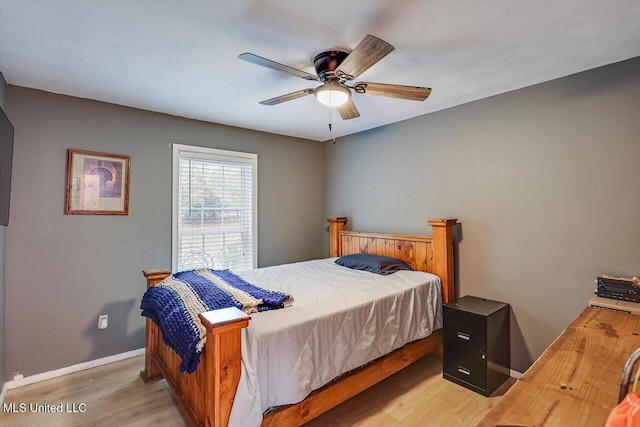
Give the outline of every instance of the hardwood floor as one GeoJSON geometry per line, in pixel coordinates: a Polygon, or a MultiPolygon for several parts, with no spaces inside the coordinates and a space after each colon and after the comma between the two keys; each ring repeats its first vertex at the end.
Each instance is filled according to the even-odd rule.
{"type": "Polygon", "coordinates": [[[154,381],[145,385],[138,374],[144,364],[144,355],[132,358],[64,376],[8,391],[3,407],[11,403],[27,405],[25,413],[0,413],[0,425],[4,427],[15,426],[159,426],[165,427],[186,425],[173,401],[168,386],[164,380],[154,381]],[[41,404],[59,405],[61,402],[63,407],[67,404],[86,404],[86,413],[30,413],[29,404],[41,404]]]}
{"type": "MultiPolygon", "coordinates": [[[[186,425],[164,379],[144,384],[138,374],[143,366],[143,355],[125,360],[12,390],[7,393],[0,416],[0,426],[182,426],[186,425]],[[61,403],[62,412],[31,412],[49,405],[57,409],[61,403]],[[11,404],[19,411],[22,403],[26,412],[5,412],[11,404]]],[[[309,423],[308,427],[343,426],[464,426],[476,425],[485,414],[500,400],[500,396],[515,380],[508,381],[497,393],[495,397],[486,398],[443,379],[440,360],[432,357],[426,357],[405,369],[309,423]]]]}

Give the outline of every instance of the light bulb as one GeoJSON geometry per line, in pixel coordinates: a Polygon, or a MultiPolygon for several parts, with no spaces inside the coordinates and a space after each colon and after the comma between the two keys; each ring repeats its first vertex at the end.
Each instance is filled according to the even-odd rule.
{"type": "Polygon", "coordinates": [[[342,105],[348,101],[351,95],[350,90],[346,87],[334,81],[326,83],[315,90],[314,94],[320,103],[332,107],[334,107],[342,105]]]}

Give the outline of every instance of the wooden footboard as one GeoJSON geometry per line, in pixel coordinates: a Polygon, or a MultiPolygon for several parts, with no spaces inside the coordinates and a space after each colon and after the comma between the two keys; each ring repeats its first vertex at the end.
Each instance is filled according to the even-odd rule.
{"type": "MultiPolygon", "coordinates": [[[[147,319],[147,344],[145,356],[145,370],[141,372],[142,379],[146,382],[161,375],[165,377],[191,426],[227,426],[241,371],[241,329],[247,327],[251,317],[234,307],[199,314],[199,318],[206,329],[206,344],[197,369],[192,375],[180,371],[179,366],[181,361],[179,356],[163,342],[159,329],[153,322],[147,319]]],[[[160,276],[168,277],[170,271],[146,270],[142,272],[147,278],[148,286],[153,286],[161,281],[160,276]]]]}
{"type": "MultiPolygon", "coordinates": [[[[200,318],[206,329],[206,344],[198,367],[193,374],[179,373],[180,357],[163,342],[159,329],[151,320],[147,318],[145,368],[140,374],[145,382],[158,377],[164,376],[180,404],[190,424],[194,426],[227,426],[241,371],[241,330],[248,326],[250,317],[235,307],[200,314],[200,318]]],[[[331,242],[330,251],[331,256],[338,256],[354,253],[370,253],[394,256],[408,262],[416,270],[431,272],[440,276],[442,283],[442,296],[444,303],[454,299],[453,257],[453,245],[452,228],[456,220],[428,220],[433,229],[433,237],[357,232],[343,230],[348,218],[340,217],[329,218],[331,242]]],[[[284,406],[266,415],[262,426],[297,426],[309,421],[428,354],[441,351],[442,340],[441,331],[437,331],[429,337],[411,343],[366,365],[312,393],[303,401],[297,404],[284,406]]],[[[168,270],[143,270],[148,287],[154,286],[172,273],[168,270]]]]}

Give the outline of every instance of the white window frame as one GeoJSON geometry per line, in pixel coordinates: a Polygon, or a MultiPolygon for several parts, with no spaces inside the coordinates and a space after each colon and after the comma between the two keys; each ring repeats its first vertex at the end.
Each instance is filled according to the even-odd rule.
{"type": "Polygon", "coordinates": [[[253,189],[252,194],[252,246],[252,268],[257,268],[258,250],[258,232],[257,228],[258,208],[258,184],[257,186],[258,167],[257,162],[258,158],[257,154],[194,146],[174,143],[172,146],[173,151],[172,162],[172,253],[171,262],[173,271],[177,271],[178,253],[178,235],[179,201],[178,197],[179,189],[178,177],[179,169],[179,157],[190,157],[198,159],[207,159],[217,161],[223,161],[247,163],[252,165],[252,185],[253,189]]]}

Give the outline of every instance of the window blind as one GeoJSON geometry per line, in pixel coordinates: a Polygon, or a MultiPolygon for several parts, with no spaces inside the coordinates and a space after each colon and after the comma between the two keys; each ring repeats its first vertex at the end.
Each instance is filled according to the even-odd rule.
{"type": "Polygon", "coordinates": [[[198,148],[195,152],[181,146],[174,155],[174,172],[178,172],[174,178],[174,270],[178,271],[203,267],[217,269],[245,270],[256,267],[255,240],[255,201],[256,155],[198,148]]]}

